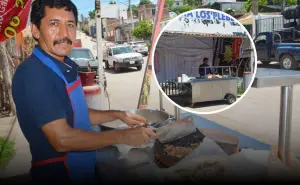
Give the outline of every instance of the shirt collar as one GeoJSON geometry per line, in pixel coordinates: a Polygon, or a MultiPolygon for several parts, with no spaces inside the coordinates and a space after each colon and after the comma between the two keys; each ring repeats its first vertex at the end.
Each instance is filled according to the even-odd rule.
{"type": "Polygon", "coordinates": [[[64,62],[62,62],[53,57],[47,53],[42,49],[41,50],[40,46],[36,45],[35,47],[48,57],[53,61],[54,61],[54,62],[63,73],[71,69],[72,68],[71,66],[67,64],[70,59],[67,57],[64,58],[64,62]]]}

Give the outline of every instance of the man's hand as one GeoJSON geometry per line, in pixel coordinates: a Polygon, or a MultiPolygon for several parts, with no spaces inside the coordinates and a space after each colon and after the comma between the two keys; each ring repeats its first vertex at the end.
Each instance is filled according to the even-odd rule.
{"type": "Polygon", "coordinates": [[[119,119],[125,123],[130,127],[132,128],[136,127],[140,127],[143,126],[148,125],[148,124],[147,120],[143,117],[136,114],[134,114],[130,112],[120,112],[119,117],[119,119]]]}
{"type": "Polygon", "coordinates": [[[143,127],[139,127],[135,128],[118,131],[120,132],[118,143],[126,144],[135,147],[139,147],[147,142],[150,138],[155,139],[157,138],[157,135],[152,129],[143,127]]]}

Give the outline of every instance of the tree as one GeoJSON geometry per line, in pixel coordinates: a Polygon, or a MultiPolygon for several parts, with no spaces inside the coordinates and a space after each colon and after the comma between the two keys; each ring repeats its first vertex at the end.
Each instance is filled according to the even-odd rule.
{"type": "Polygon", "coordinates": [[[192,6],[188,5],[183,5],[183,6],[172,8],[170,8],[170,11],[174,12],[179,15],[180,14],[194,9],[192,6]]]}
{"type": "Polygon", "coordinates": [[[94,19],[96,14],[96,11],[94,9],[93,11],[89,11],[89,15],[90,19],[94,19]]]}
{"type": "MultiPolygon", "coordinates": [[[[135,5],[131,5],[132,11],[133,16],[138,16],[138,7],[135,5]]],[[[128,11],[130,11],[130,7],[128,7],[128,11]]]]}
{"type": "Polygon", "coordinates": [[[133,31],[133,36],[137,38],[141,38],[141,39],[145,40],[150,37],[151,37],[152,34],[153,24],[147,21],[140,21],[137,26],[133,31]]]}
{"type": "Polygon", "coordinates": [[[116,2],[114,1],[110,1],[109,4],[116,4],[116,2]]]}
{"type": "MultiPolygon", "coordinates": [[[[252,0],[247,0],[244,5],[244,7],[248,13],[252,8],[252,0]]],[[[267,5],[268,4],[268,0],[258,0],[258,6],[265,5],[267,5]]]]}
{"type": "Polygon", "coordinates": [[[183,4],[186,5],[188,5],[194,8],[198,8],[202,6],[202,0],[183,0],[183,4]]]}
{"type": "Polygon", "coordinates": [[[167,4],[170,10],[171,9],[175,1],[176,0],[166,0],[165,2],[166,6],[167,4]]]}
{"type": "MultiPolygon", "coordinates": [[[[286,6],[297,5],[297,3],[298,5],[297,0],[286,0],[285,3],[286,6]]],[[[283,0],[273,0],[273,4],[276,5],[281,5],[282,1],[283,0]]]]}
{"type": "Polygon", "coordinates": [[[140,0],[139,6],[141,6],[147,4],[152,4],[152,1],[150,0],[140,0]]]}

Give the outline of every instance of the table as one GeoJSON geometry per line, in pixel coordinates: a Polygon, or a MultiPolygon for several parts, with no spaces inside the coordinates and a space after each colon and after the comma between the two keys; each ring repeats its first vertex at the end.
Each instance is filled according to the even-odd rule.
{"type": "Polygon", "coordinates": [[[290,151],[291,129],[292,113],[293,91],[293,85],[300,84],[300,73],[299,71],[279,69],[259,68],[258,67],[255,78],[253,82],[252,87],[256,88],[277,87],[281,87],[280,111],[279,122],[279,136],[278,140],[279,156],[283,163],[287,164],[288,159],[288,155],[290,151]]]}
{"type": "MultiPolygon", "coordinates": [[[[128,172],[132,168],[128,168],[122,161],[123,160],[118,160],[118,152],[116,148],[109,146],[111,147],[106,147],[98,150],[97,163],[97,170],[99,175],[103,180],[105,182],[116,177],[120,179],[125,182],[125,178],[130,178],[128,172]]],[[[191,113],[186,113],[178,115],[178,119],[180,119],[188,116],[192,116],[196,127],[201,129],[202,128],[212,128],[220,130],[234,135],[238,137],[239,141],[239,146],[241,149],[245,148],[249,148],[257,150],[270,150],[271,146],[255,139],[238,132],[225,127],[220,125],[219,124],[191,113]]]]}

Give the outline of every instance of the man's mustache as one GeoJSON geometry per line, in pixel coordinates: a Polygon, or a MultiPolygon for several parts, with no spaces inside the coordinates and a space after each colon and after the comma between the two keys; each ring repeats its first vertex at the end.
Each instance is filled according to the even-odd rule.
{"type": "Polygon", "coordinates": [[[65,38],[60,39],[56,40],[54,40],[53,44],[55,47],[56,44],[67,43],[71,45],[72,45],[72,43],[71,39],[65,37],[65,38]]]}

